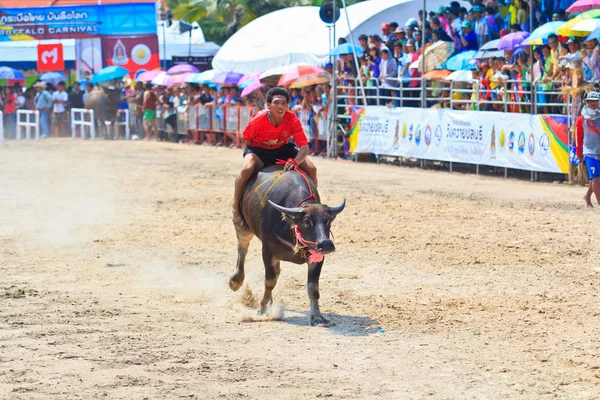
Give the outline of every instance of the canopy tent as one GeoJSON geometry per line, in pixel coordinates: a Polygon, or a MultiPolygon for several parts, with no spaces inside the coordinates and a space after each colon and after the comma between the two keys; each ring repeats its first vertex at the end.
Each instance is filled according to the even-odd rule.
{"type": "Polygon", "coordinates": [[[56,43],[61,43],[63,46],[63,55],[65,62],[65,69],[71,69],[75,68],[76,51],[75,48],[75,39],[65,39],[61,40],[50,40],[40,41],[36,40],[8,41],[0,42],[0,54],[2,54],[0,61],[0,66],[9,66],[16,69],[25,70],[37,69],[37,46],[41,43],[49,44],[56,43]]]}
{"type": "MultiPolygon", "coordinates": [[[[324,64],[329,60],[329,47],[330,35],[328,26],[319,18],[319,7],[305,6],[287,8],[270,13],[254,20],[235,33],[221,48],[213,60],[213,69],[220,71],[234,71],[243,73],[260,72],[273,67],[289,65],[293,63],[324,64]]],[[[348,6],[348,16],[355,42],[360,34],[381,34],[380,27],[382,23],[395,21],[402,25],[411,17],[417,19],[418,10],[422,8],[423,0],[373,0],[348,6]]],[[[345,38],[349,41],[349,32],[345,17],[345,11],[341,9],[341,16],[336,25],[336,36],[345,38]]],[[[446,0],[427,0],[427,10],[435,9],[449,2],[446,0]]],[[[459,2],[463,5],[469,5],[465,2],[459,2]]]]}
{"type": "Polygon", "coordinates": [[[173,56],[214,56],[220,48],[218,45],[212,42],[206,42],[203,32],[200,26],[195,22],[191,24],[195,29],[191,29],[191,55],[190,52],[190,32],[180,33],[179,29],[180,21],[174,19],[170,27],[166,27],[163,21],[159,21],[157,27],[157,31],[159,46],[159,52],[161,61],[165,59],[165,48],[164,43],[166,40],[166,59],[171,60],[173,56]]]}

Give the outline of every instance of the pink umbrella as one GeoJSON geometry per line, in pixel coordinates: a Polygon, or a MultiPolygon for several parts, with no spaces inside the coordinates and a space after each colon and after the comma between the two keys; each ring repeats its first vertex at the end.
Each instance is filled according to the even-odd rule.
{"type": "Polygon", "coordinates": [[[260,77],[261,73],[257,72],[253,72],[245,75],[241,77],[239,81],[237,83],[238,86],[242,85],[243,83],[248,81],[252,79],[257,79],[260,77]]]}
{"type": "Polygon", "coordinates": [[[253,92],[265,86],[264,85],[263,83],[262,83],[257,79],[244,88],[241,94],[241,97],[245,97],[247,96],[253,92]]]}
{"type": "Polygon", "coordinates": [[[138,76],[136,80],[138,81],[145,82],[150,82],[158,75],[162,73],[164,73],[164,71],[158,70],[152,70],[144,72],[138,76]]]}
{"type": "Polygon", "coordinates": [[[292,64],[288,70],[282,75],[278,82],[278,86],[283,86],[287,85],[291,83],[297,79],[303,76],[309,75],[313,75],[325,73],[325,70],[317,66],[308,64],[306,65],[292,64]]]}
{"type": "Polygon", "coordinates": [[[171,84],[172,77],[168,75],[165,71],[160,71],[160,72],[151,82],[152,84],[162,86],[170,86],[171,84]]]}
{"type": "Polygon", "coordinates": [[[182,73],[191,72],[199,72],[198,68],[192,65],[188,64],[181,64],[173,66],[169,69],[168,69],[167,73],[170,75],[174,75],[182,73]]]}
{"type": "Polygon", "coordinates": [[[583,12],[586,11],[600,8],[600,0],[578,0],[569,7],[566,11],[569,13],[583,12]]]}
{"type": "Polygon", "coordinates": [[[168,86],[173,86],[182,85],[180,84],[186,83],[186,79],[192,75],[193,75],[193,72],[184,72],[186,73],[182,73],[175,75],[171,75],[171,84],[168,86]]]}

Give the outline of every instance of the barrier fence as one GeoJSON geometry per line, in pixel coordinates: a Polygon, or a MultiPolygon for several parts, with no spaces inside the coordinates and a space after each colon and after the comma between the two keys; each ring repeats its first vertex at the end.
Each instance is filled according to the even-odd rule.
{"type": "Polygon", "coordinates": [[[38,140],[40,139],[40,116],[39,111],[25,110],[17,110],[17,120],[16,139],[21,141],[21,128],[25,128],[25,134],[26,140],[31,140],[31,128],[34,128],[35,132],[35,139],[38,140]]]}
{"type": "Polygon", "coordinates": [[[3,113],[4,112],[0,111],[0,142],[3,142],[4,140],[4,128],[3,117],[3,113]]]}
{"type": "Polygon", "coordinates": [[[131,132],[130,128],[130,115],[128,109],[119,109],[117,112],[117,118],[115,122],[115,138],[120,138],[120,128],[122,125],[125,129],[125,136],[126,140],[130,139],[131,132]]]}
{"type": "Polygon", "coordinates": [[[71,111],[71,126],[72,138],[75,139],[79,131],[81,139],[85,139],[86,135],[86,127],[89,134],[89,136],[92,140],[95,139],[95,124],[94,111],[90,109],[84,109],[73,108],[71,111]]]}

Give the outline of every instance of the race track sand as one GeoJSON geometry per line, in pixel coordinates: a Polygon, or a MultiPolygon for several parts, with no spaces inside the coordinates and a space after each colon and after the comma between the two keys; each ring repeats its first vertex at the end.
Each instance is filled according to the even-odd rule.
{"type": "Polygon", "coordinates": [[[322,312],[338,325],[331,328],[309,327],[306,267],[282,263],[282,273],[274,294],[276,304],[285,310],[282,321],[244,322],[254,312],[243,305],[262,296],[264,272],[258,240],[252,242],[247,265],[247,288],[233,294],[227,284],[236,262],[236,245],[230,210],[233,182],[241,164],[241,150],[148,142],[73,141],[69,139],[53,139],[41,142],[5,142],[0,149],[0,399],[214,399],[600,399],[600,208],[586,210],[582,198],[585,188],[390,166],[317,159],[322,201],[337,205],[346,196],[348,205],[333,225],[338,252],[326,258],[320,283],[322,312]]]}

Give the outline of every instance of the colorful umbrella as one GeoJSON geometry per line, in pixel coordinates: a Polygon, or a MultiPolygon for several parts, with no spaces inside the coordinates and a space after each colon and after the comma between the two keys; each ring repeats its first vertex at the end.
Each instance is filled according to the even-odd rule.
{"type": "Polygon", "coordinates": [[[0,79],[6,79],[10,81],[20,81],[25,79],[24,75],[18,70],[10,67],[0,67],[0,79]]]}
{"type": "Polygon", "coordinates": [[[476,50],[472,50],[463,52],[457,54],[448,59],[442,66],[444,68],[453,71],[461,70],[474,69],[476,66],[470,63],[470,62],[475,56],[477,52],[476,50]]]}
{"type": "Polygon", "coordinates": [[[568,21],[565,22],[554,32],[558,35],[567,37],[568,36],[577,35],[574,33],[572,33],[572,28],[578,23],[583,20],[591,19],[600,18],[600,9],[595,9],[584,12],[568,21]]]}
{"type": "Polygon", "coordinates": [[[594,31],[596,28],[600,27],[600,19],[586,19],[588,20],[583,20],[574,25],[572,29],[575,35],[582,36],[588,36],[590,32],[594,31]]]}
{"type": "Polygon", "coordinates": [[[448,75],[445,79],[449,81],[453,81],[468,82],[474,81],[474,79],[472,75],[472,70],[457,70],[448,75]]]}
{"type": "Polygon", "coordinates": [[[164,73],[164,71],[158,70],[152,70],[141,73],[136,79],[136,81],[146,82],[150,82],[158,75],[162,73],[164,73]]]}
{"type": "Polygon", "coordinates": [[[278,85],[281,86],[289,85],[297,79],[303,76],[310,75],[321,74],[325,72],[322,68],[314,65],[306,65],[292,64],[288,70],[284,72],[279,80],[278,85]]]}
{"type": "Polygon", "coordinates": [[[49,72],[42,74],[40,77],[40,81],[46,82],[56,86],[58,83],[67,81],[67,79],[62,73],[58,72],[49,72]]]}
{"type": "Polygon", "coordinates": [[[573,13],[582,12],[594,9],[600,9],[600,0],[578,0],[570,6],[566,11],[569,13],[573,13]]]}
{"type": "Polygon", "coordinates": [[[202,84],[206,84],[211,83],[211,79],[213,79],[216,74],[216,72],[215,71],[211,69],[200,73],[194,73],[188,76],[187,81],[187,82],[191,83],[202,84]]]}
{"type": "MultiPolygon", "coordinates": [[[[453,42],[438,41],[432,45],[425,49],[425,72],[433,70],[440,67],[452,54],[455,50],[453,42]]],[[[419,72],[423,72],[422,69],[422,56],[420,56],[419,59],[410,65],[410,68],[414,69],[418,68],[419,72]]]]}
{"type": "Polygon", "coordinates": [[[451,74],[451,71],[444,69],[439,69],[437,70],[433,70],[426,73],[422,75],[422,78],[429,79],[444,79],[449,75],[451,74]]]}
{"type": "Polygon", "coordinates": [[[238,87],[243,88],[247,86],[251,81],[259,79],[259,78],[261,74],[260,72],[254,72],[242,76],[238,82],[237,83],[238,87]],[[243,87],[241,86],[244,85],[243,87]]]}
{"type": "MultiPolygon", "coordinates": [[[[274,67],[270,68],[264,72],[260,75],[259,80],[263,83],[270,86],[277,86],[280,77],[291,67],[286,65],[287,66],[282,66],[274,67]]],[[[307,64],[296,64],[299,65],[309,65],[307,64]]]]}
{"type": "Polygon", "coordinates": [[[152,84],[161,86],[165,86],[167,87],[171,85],[171,83],[172,77],[165,72],[166,71],[161,71],[151,82],[152,84]]]}
{"type": "Polygon", "coordinates": [[[188,78],[195,73],[190,72],[186,72],[184,73],[177,74],[175,75],[171,75],[170,78],[171,78],[170,83],[168,86],[177,86],[186,83],[188,78]]]}
{"type": "Polygon", "coordinates": [[[550,35],[555,33],[558,28],[564,24],[564,21],[553,21],[544,24],[533,31],[529,37],[521,43],[521,46],[526,45],[538,45],[547,44],[547,40],[550,35]]]}
{"type": "Polygon", "coordinates": [[[501,38],[497,48],[500,50],[513,50],[517,48],[524,40],[528,38],[530,34],[527,32],[519,31],[508,34],[501,38]]]}
{"type": "Polygon", "coordinates": [[[167,70],[167,74],[172,75],[173,75],[190,72],[195,73],[199,72],[199,69],[192,65],[188,64],[180,64],[174,66],[167,70]]]}
{"type": "Polygon", "coordinates": [[[481,51],[481,50],[476,53],[476,54],[471,64],[476,63],[477,60],[486,59],[494,57],[496,58],[500,57],[504,57],[505,53],[504,54],[504,50],[485,50],[481,51]]]}
{"type": "Polygon", "coordinates": [[[261,80],[254,80],[254,81],[244,88],[241,94],[241,97],[245,97],[247,96],[253,92],[265,86],[264,84],[259,81],[261,80]]]}
{"type": "Polygon", "coordinates": [[[600,27],[598,28],[597,28],[593,31],[590,34],[585,40],[587,41],[600,38],[600,27]]]}
{"type": "Polygon", "coordinates": [[[290,88],[300,88],[318,84],[329,83],[331,82],[331,76],[327,73],[318,74],[308,75],[301,77],[295,80],[290,86],[290,88]]]}
{"type": "Polygon", "coordinates": [[[231,71],[226,72],[222,72],[215,75],[211,80],[211,82],[221,85],[237,85],[238,81],[245,75],[243,74],[231,71]]]}
{"type": "Polygon", "coordinates": [[[498,46],[500,42],[500,39],[495,39],[497,40],[492,40],[486,43],[479,48],[480,52],[481,50],[485,51],[498,50],[498,46]]]}
{"type": "Polygon", "coordinates": [[[96,73],[94,75],[91,81],[93,84],[105,82],[113,80],[121,79],[128,74],[128,70],[120,66],[109,66],[102,69],[96,73]]]}
{"type": "Polygon", "coordinates": [[[330,53],[331,56],[336,56],[348,54],[353,54],[353,52],[352,48],[354,47],[357,56],[360,56],[364,54],[364,50],[359,46],[353,45],[355,46],[353,46],[349,43],[343,43],[333,48],[331,52],[330,53]]]}

